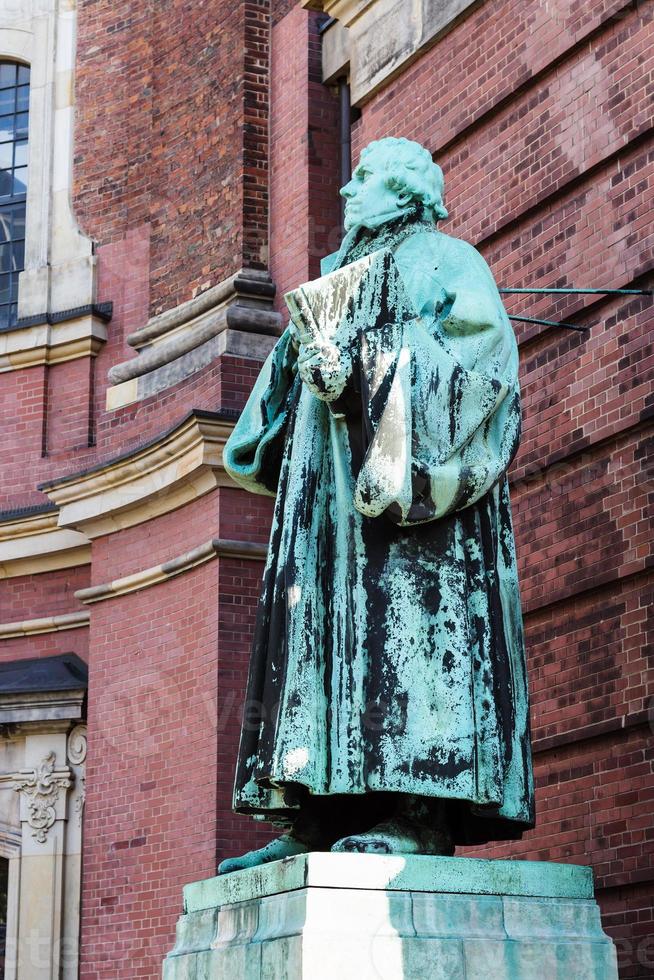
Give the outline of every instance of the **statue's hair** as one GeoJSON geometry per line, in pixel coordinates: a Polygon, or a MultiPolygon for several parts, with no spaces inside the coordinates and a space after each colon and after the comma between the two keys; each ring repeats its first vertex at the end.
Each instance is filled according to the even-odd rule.
{"type": "Polygon", "coordinates": [[[368,158],[376,157],[377,163],[375,170],[379,169],[379,157],[382,161],[387,184],[391,189],[408,194],[414,200],[422,204],[425,212],[435,220],[444,219],[449,215],[443,203],[444,187],[444,178],[441,168],[434,163],[428,150],[416,142],[405,138],[386,137],[369,143],[361,152],[360,165],[366,166],[368,158]]]}

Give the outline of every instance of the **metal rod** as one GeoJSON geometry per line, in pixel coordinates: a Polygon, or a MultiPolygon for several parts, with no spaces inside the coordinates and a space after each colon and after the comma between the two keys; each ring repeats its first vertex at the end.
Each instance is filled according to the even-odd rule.
{"type": "Polygon", "coordinates": [[[654,290],[622,289],[577,288],[500,288],[500,293],[521,294],[597,294],[607,295],[611,294],[622,295],[654,295],[654,290]]]}
{"type": "Polygon", "coordinates": [[[558,327],[584,332],[590,329],[590,327],[562,322],[547,320],[515,315],[509,315],[509,319],[529,323],[558,327]]]}
{"type": "MultiPolygon", "coordinates": [[[[340,142],[340,173],[341,187],[345,186],[350,180],[352,176],[351,145],[351,124],[350,115],[351,111],[350,94],[350,88],[347,78],[343,77],[338,80],[339,96],[339,120],[340,142]]],[[[345,199],[340,198],[341,218],[341,224],[344,225],[345,199]]]]}

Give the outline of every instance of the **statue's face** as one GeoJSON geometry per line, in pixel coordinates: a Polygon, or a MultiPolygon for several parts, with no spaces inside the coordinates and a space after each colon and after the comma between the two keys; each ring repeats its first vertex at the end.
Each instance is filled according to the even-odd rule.
{"type": "Polygon", "coordinates": [[[346,200],[344,224],[346,231],[357,225],[374,228],[384,220],[389,220],[402,212],[408,202],[408,196],[391,189],[386,185],[386,176],[384,170],[375,168],[375,161],[368,158],[365,162],[357,166],[350,181],[339,192],[346,200]]]}

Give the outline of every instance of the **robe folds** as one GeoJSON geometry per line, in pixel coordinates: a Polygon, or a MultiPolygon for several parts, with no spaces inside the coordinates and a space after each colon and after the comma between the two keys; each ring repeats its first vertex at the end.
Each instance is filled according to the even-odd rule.
{"type": "Polygon", "coordinates": [[[277,496],[255,632],[234,791],[234,810],[282,823],[291,821],[302,797],[393,792],[449,800],[456,844],[516,838],[534,823],[527,678],[507,471],[521,437],[517,343],[490,271],[475,249],[423,222],[402,222],[382,234],[360,233],[335,257],[325,260],[323,278],[288,296],[297,337],[313,313],[318,340],[327,337],[328,308],[315,300],[328,291],[331,270],[353,268],[366,257],[365,274],[351,279],[344,320],[328,337],[334,357],[313,367],[309,384],[300,377],[293,331],[288,327],[272,351],[225,448],[225,469],[246,490],[277,496]]]}

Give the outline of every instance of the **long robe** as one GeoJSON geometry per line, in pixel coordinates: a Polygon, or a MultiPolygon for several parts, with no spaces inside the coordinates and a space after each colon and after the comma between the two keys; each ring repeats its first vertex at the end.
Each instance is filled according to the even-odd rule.
{"type": "Polygon", "coordinates": [[[234,792],[234,809],[281,823],[292,818],[303,791],[319,796],[392,792],[449,800],[456,844],[515,838],[534,823],[528,701],[521,609],[506,470],[516,452],[521,431],[517,343],[488,266],[472,246],[443,234],[423,222],[401,222],[379,234],[360,233],[323,265],[324,274],[383,246],[391,253],[410,303],[400,309],[396,291],[383,292],[369,326],[343,354],[341,390],[304,384],[299,375],[291,333],[287,328],[267,360],[224,452],[226,470],[247,490],[277,497],[255,633],[234,792]]]}

